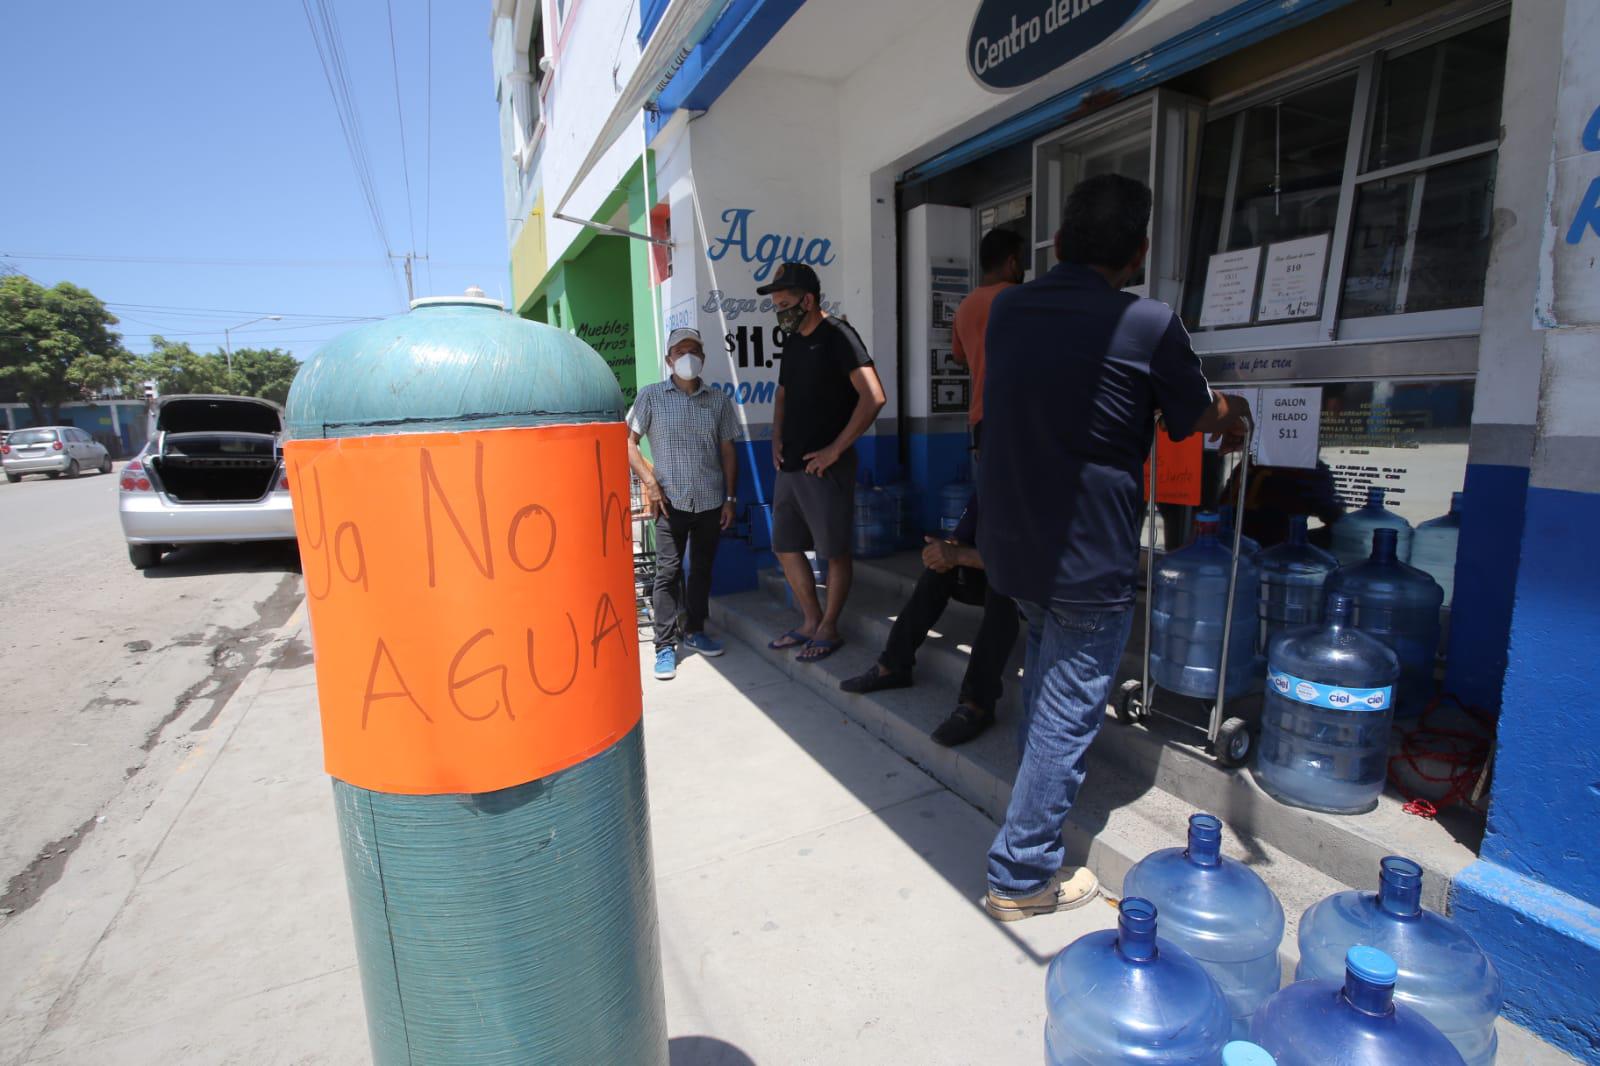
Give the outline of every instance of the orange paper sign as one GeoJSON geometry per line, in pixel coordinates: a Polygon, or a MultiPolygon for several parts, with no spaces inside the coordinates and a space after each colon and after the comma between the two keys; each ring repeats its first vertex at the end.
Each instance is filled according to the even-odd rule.
{"type": "MultiPolygon", "coordinates": [[[[1201,476],[1203,457],[1203,434],[1193,433],[1181,442],[1174,442],[1163,429],[1156,437],[1157,480],[1157,502],[1198,506],[1201,501],[1201,476]]],[[[1148,498],[1149,484],[1149,464],[1147,460],[1144,476],[1145,490],[1148,498]]]]}
{"type": "Polygon", "coordinates": [[[312,627],[327,772],[341,780],[370,790],[408,794],[479,793],[515,786],[566,768],[614,744],[641,719],[625,427],[612,423],[289,442],[286,453],[312,627]]]}

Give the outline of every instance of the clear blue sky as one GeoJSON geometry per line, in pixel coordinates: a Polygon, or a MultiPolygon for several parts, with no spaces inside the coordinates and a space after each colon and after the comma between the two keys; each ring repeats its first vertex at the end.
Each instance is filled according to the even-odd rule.
{"type": "MultiPolygon", "coordinates": [[[[113,305],[130,350],[147,351],[153,332],[208,350],[222,347],[222,329],[264,312],[286,316],[233,333],[233,346],[279,346],[303,358],[348,327],[329,318],[393,315],[405,309],[399,264],[388,263],[357,178],[301,0],[88,0],[84,2],[8,4],[0,20],[0,68],[6,72],[7,103],[0,111],[0,257],[29,255],[118,257],[189,262],[4,259],[45,285],[71,280],[113,305]],[[192,260],[243,260],[247,265],[197,263],[192,260]]],[[[486,0],[433,0],[431,154],[429,150],[428,0],[391,0],[407,151],[403,155],[385,0],[319,0],[338,17],[350,85],[385,225],[388,250],[430,254],[417,268],[417,294],[456,293],[476,282],[491,296],[508,297],[505,224],[486,0]],[[410,222],[402,158],[410,170],[410,222]]]]}

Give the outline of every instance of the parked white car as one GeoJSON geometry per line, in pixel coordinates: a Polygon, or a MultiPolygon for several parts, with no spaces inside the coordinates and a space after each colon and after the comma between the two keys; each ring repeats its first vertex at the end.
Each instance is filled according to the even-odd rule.
{"type": "Polygon", "coordinates": [[[210,395],[173,395],[157,400],[154,435],[142,451],[124,467],[120,481],[119,513],[132,565],[141,570],[157,564],[166,551],[183,544],[287,540],[295,538],[291,500],[281,454],[282,408],[269,401],[254,398],[210,395]]]}
{"type": "Polygon", "coordinates": [[[9,482],[16,483],[28,474],[43,474],[53,479],[63,476],[75,479],[83,470],[95,470],[101,473],[110,473],[114,467],[108,450],[84,431],[73,427],[40,427],[12,431],[0,448],[0,463],[9,482]]]}

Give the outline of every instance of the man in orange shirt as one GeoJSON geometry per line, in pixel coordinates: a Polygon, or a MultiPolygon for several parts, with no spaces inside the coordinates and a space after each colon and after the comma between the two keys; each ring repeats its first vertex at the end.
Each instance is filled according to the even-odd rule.
{"type": "Polygon", "coordinates": [[[996,295],[1008,287],[1023,282],[1025,243],[1022,235],[1013,230],[998,226],[983,237],[979,246],[980,285],[963,300],[956,312],[953,329],[953,358],[960,364],[969,368],[972,381],[969,418],[975,448],[981,449],[985,368],[984,336],[992,303],[996,295]]]}

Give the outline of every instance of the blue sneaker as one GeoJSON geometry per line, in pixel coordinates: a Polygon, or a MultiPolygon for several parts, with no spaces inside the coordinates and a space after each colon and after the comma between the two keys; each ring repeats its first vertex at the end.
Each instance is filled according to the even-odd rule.
{"type": "Polygon", "coordinates": [[[675,650],[671,647],[661,649],[657,652],[654,669],[654,677],[658,680],[670,680],[676,677],[676,667],[677,663],[675,650]]]}
{"type": "Polygon", "coordinates": [[[724,654],[724,647],[721,643],[702,632],[687,634],[683,641],[684,645],[706,657],[717,657],[724,654]]]}

